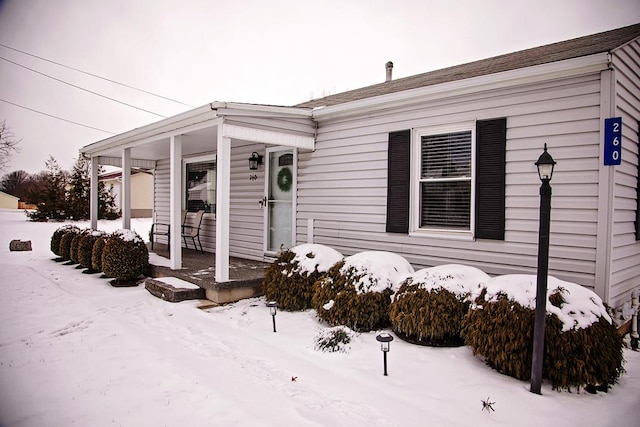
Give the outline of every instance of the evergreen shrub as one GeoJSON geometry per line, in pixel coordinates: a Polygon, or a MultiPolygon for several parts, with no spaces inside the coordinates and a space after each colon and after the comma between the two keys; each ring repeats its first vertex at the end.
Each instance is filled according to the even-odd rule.
{"type": "Polygon", "coordinates": [[[389,315],[393,331],[401,338],[409,342],[423,345],[446,346],[456,346],[463,345],[464,341],[460,336],[462,321],[468,310],[471,303],[480,293],[482,284],[488,281],[490,277],[479,269],[467,266],[451,264],[420,270],[403,281],[389,308],[389,315]]]}
{"type": "Polygon", "coordinates": [[[389,326],[388,308],[393,294],[401,281],[414,272],[410,264],[399,255],[387,252],[363,252],[349,257],[330,268],[326,276],[314,283],[314,292],[312,298],[312,306],[316,311],[318,317],[333,326],[345,325],[356,331],[367,331],[380,329],[389,326]]]}
{"type": "Polygon", "coordinates": [[[337,327],[326,328],[319,331],[315,338],[314,348],[319,351],[328,352],[338,352],[347,353],[350,349],[350,344],[355,333],[345,326],[335,326],[337,327]]]}
{"type": "Polygon", "coordinates": [[[92,250],[91,265],[93,270],[98,271],[103,271],[102,262],[102,256],[105,244],[110,235],[108,234],[104,234],[96,239],[93,246],[92,250]]]}
{"type": "Polygon", "coordinates": [[[64,260],[67,261],[71,260],[71,245],[74,237],[81,233],[81,231],[78,227],[69,228],[61,237],[60,242],[59,256],[64,260]]]}
{"type": "Polygon", "coordinates": [[[62,236],[72,229],[77,229],[77,227],[73,225],[69,224],[62,226],[55,230],[52,236],[50,244],[50,249],[55,255],[60,256],[60,243],[62,236]]]}
{"type": "Polygon", "coordinates": [[[91,230],[87,229],[83,229],[73,236],[70,247],[70,260],[74,262],[79,263],[78,255],[78,251],[80,240],[91,230]]]}
{"type": "Polygon", "coordinates": [[[313,291],[313,284],[335,264],[343,259],[340,253],[324,245],[312,244],[303,244],[284,251],[279,254],[277,259],[272,263],[266,271],[262,286],[267,300],[278,302],[280,309],[288,311],[304,310],[310,308],[313,291]]]}
{"type": "Polygon", "coordinates": [[[147,248],[141,237],[133,231],[129,230],[116,230],[106,241],[102,254],[102,270],[107,276],[112,277],[119,281],[131,281],[137,278],[148,269],[148,261],[149,257],[147,248]]]}
{"type": "MultiPolygon", "coordinates": [[[[616,383],[623,372],[623,343],[600,298],[590,290],[576,284],[561,281],[549,276],[547,291],[547,313],[545,321],[545,345],[543,361],[543,377],[549,380],[553,388],[559,390],[586,387],[600,387],[605,389],[616,383]]],[[[499,276],[489,281],[469,311],[462,324],[462,336],[476,355],[481,355],[487,364],[500,372],[525,381],[530,380],[535,310],[536,276],[522,275],[499,276]]]]}
{"type": "Polygon", "coordinates": [[[78,244],[78,262],[83,266],[93,271],[92,259],[93,247],[98,238],[104,235],[104,233],[100,231],[96,230],[90,230],[83,235],[78,244]]]}

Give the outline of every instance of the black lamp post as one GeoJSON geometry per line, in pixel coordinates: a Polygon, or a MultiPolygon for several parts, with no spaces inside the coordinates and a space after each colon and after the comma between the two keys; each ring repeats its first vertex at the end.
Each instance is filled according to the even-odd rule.
{"type": "Polygon", "coordinates": [[[533,350],[531,373],[531,386],[530,391],[537,394],[541,394],[541,390],[544,350],[545,321],[547,292],[549,248],[550,220],[551,200],[552,190],[550,184],[554,167],[556,163],[547,151],[547,146],[545,142],[543,152],[535,164],[542,184],[540,188],[540,205],[539,234],[536,301],[533,350]]]}
{"type": "Polygon", "coordinates": [[[387,333],[382,333],[376,336],[376,340],[381,343],[381,349],[383,353],[384,372],[384,376],[387,376],[387,354],[390,349],[390,342],[393,341],[393,336],[387,333]]]}
{"type": "Polygon", "coordinates": [[[275,334],[276,330],[276,324],[275,317],[277,313],[278,303],[274,301],[266,302],[266,306],[269,307],[271,316],[272,316],[273,326],[273,331],[275,334]]]}

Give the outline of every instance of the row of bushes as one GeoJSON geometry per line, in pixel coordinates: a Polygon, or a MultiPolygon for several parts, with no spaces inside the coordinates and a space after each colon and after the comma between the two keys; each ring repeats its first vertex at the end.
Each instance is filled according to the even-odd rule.
{"type": "MultiPolygon", "coordinates": [[[[293,311],[313,308],[321,319],[333,326],[345,325],[356,331],[367,331],[390,327],[398,337],[412,343],[437,346],[467,345],[489,365],[500,372],[522,380],[530,380],[535,300],[535,276],[514,275],[492,278],[476,268],[459,265],[444,265],[415,272],[405,258],[386,252],[364,252],[345,258],[334,250],[321,245],[301,245],[282,252],[267,271],[263,284],[263,290],[267,299],[277,301],[281,309],[293,311]]],[[[592,385],[606,386],[616,383],[623,370],[622,340],[598,296],[584,287],[549,277],[543,376],[549,380],[555,390],[592,385]]]]}
{"type": "Polygon", "coordinates": [[[88,229],[81,229],[73,225],[66,225],[57,229],[52,235],[50,247],[52,252],[59,257],[59,261],[69,261],[74,264],[78,264],[91,272],[103,272],[105,276],[111,277],[120,282],[131,281],[136,279],[148,270],[149,266],[148,261],[149,257],[147,248],[142,239],[134,232],[130,230],[118,230],[110,234],[98,230],[88,229]]]}

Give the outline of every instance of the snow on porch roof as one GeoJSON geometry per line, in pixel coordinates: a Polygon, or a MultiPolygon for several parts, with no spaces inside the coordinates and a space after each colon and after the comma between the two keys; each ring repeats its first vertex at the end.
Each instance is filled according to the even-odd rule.
{"type": "Polygon", "coordinates": [[[320,98],[297,104],[296,107],[326,107],[383,95],[429,86],[513,70],[607,52],[608,53],[624,45],[640,36],[640,23],[630,26],[542,46],[450,67],[381,83],[320,98]]]}

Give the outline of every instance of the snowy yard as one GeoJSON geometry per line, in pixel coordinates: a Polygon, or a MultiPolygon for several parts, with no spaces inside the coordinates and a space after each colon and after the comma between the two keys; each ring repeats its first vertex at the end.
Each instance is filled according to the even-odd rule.
{"type": "MultiPolygon", "coordinates": [[[[626,372],[608,394],[553,392],[548,384],[543,384],[542,396],[529,393],[529,384],[497,373],[472,355],[470,348],[428,348],[393,340],[388,358],[389,377],[382,376],[382,353],[373,333],[359,334],[348,353],[324,353],[314,350],[314,338],[324,326],[311,311],[293,313],[277,312],[277,333],[272,332],[271,316],[263,298],[252,299],[205,311],[197,310],[195,302],[169,303],[154,297],[143,288],[112,288],[106,280],[51,261],[50,236],[61,223],[29,223],[22,212],[0,211],[0,412],[0,426],[273,426],[619,426],[640,426],[640,352],[625,350],[626,372]],[[33,252],[8,252],[11,239],[33,240],[33,252]],[[492,412],[483,409],[482,400],[494,402],[492,412]]],[[[144,239],[148,236],[149,220],[133,220],[133,226],[144,239]]],[[[120,227],[120,221],[100,222],[99,228],[110,232],[120,227]]]]}

